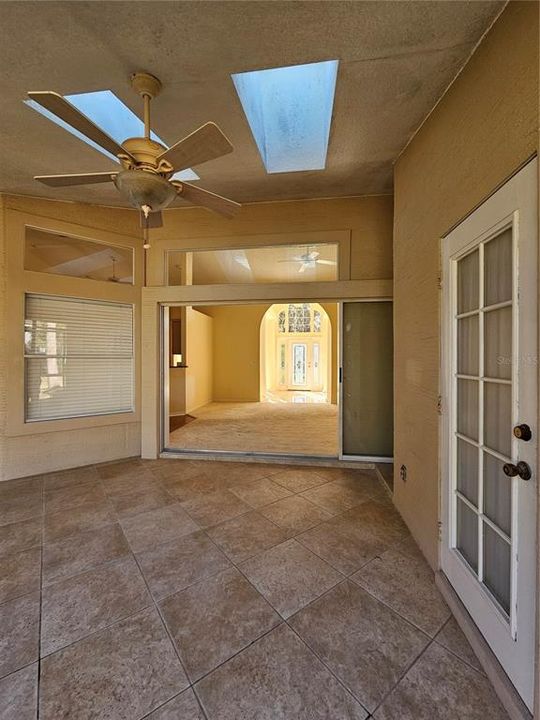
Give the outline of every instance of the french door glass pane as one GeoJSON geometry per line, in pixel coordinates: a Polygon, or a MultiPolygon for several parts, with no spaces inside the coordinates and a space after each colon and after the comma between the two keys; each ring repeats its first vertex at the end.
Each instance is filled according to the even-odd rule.
{"type": "Polygon", "coordinates": [[[458,304],[457,311],[459,314],[477,309],[479,301],[479,254],[477,249],[475,251],[466,256],[458,262],[458,304]]]}
{"type": "Polygon", "coordinates": [[[484,313],[484,375],[492,378],[511,379],[512,363],[512,306],[508,306],[484,313]]]}
{"type": "Polygon", "coordinates": [[[485,306],[512,300],[512,230],[509,228],[485,244],[484,249],[484,302],[485,306]]]}
{"type": "Polygon", "coordinates": [[[503,471],[503,462],[486,452],[484,452],[484,483],[483,487],[484,513],[487,517],[509,536],[511,533],[511,494],[512,480],[505,475],[503,471]]]}
{"type": "Polygon", "coordinates": [[[478,462],[479,452],[478,448],[459,438],[457,440],[457,488],[468,500],[476,506],[478,505],[478,462]]]}
{"type": "Polygon", "coordinates": [[[483,525],[483,582],[503,608],[508,615],[510,611],[510,600],[511,558],[510,545],[502,538],[485,522],[483,525]]]}
{"type": "Polygon", "coordinates": [[[478,567],[478,516],[461,500],[457,497],[457,547],[470,566],[476,571],[478,567]]]}
{"type": "Polygon", "coordinates": [[[511,450],[512,429],[511,422],[511,386],[507,384],[484,382],[484,445],[510,458],[511,450]]]}
{"type": "Polygon", "coordinates": [[[458,320],[458,373],[466,375],[473,375],[477,376],[479,373],[479,324],[478,315],[473,315],[458,320]]]}
{"type": "Polygon", "coordinates": [[[478,441],[479,398],[478,400],[479,382],[475,380],[458,379],[458,409],[457,426],[458,432],[474,440],[478,441]]]}

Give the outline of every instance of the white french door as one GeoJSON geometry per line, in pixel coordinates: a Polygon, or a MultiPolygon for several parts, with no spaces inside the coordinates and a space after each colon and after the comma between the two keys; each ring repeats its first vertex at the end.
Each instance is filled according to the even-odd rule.
{"type": "Polygon", "coordinates": [[[442,524],[441,567],[527,706],[532,710],[534,689],[537,467],[537,298],[537,160],[529,163],[443,240],[442,369],[443,390],[442,461],[442,524]]]}

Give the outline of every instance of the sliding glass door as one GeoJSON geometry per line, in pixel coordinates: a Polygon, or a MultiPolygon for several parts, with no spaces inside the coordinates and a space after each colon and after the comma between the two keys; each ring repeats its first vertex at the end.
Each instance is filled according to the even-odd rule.
{"type": "Polygon", "coordinates": [[[342,302],[341,373],[341,459],[360,459],[391,460],[393,453],[393,320],[392,303],[388,301],[342,302]]]}

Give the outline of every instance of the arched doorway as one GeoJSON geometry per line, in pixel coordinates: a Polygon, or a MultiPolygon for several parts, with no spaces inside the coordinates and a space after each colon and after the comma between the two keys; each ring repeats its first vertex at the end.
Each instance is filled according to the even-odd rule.
{"type": "Polygon", "coordinates": [[[260,402],[330,402],[332,382],[332,328],[329,316],[323,307],[318,303],[288,303],[272,305],[266,312],[261,322],[260,341],[260,402]]]}

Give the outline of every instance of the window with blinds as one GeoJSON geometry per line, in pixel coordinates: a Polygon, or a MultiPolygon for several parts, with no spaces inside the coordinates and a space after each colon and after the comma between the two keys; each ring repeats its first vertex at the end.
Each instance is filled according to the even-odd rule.
{"type": "Polygon", "coordinates": [[[127,412],[133,411],[134,396],[133,309],[131,305],[72,298],[32,295],[26,295],[24,339],[25,345],[25,418],[27,422],[127,412]]]}

